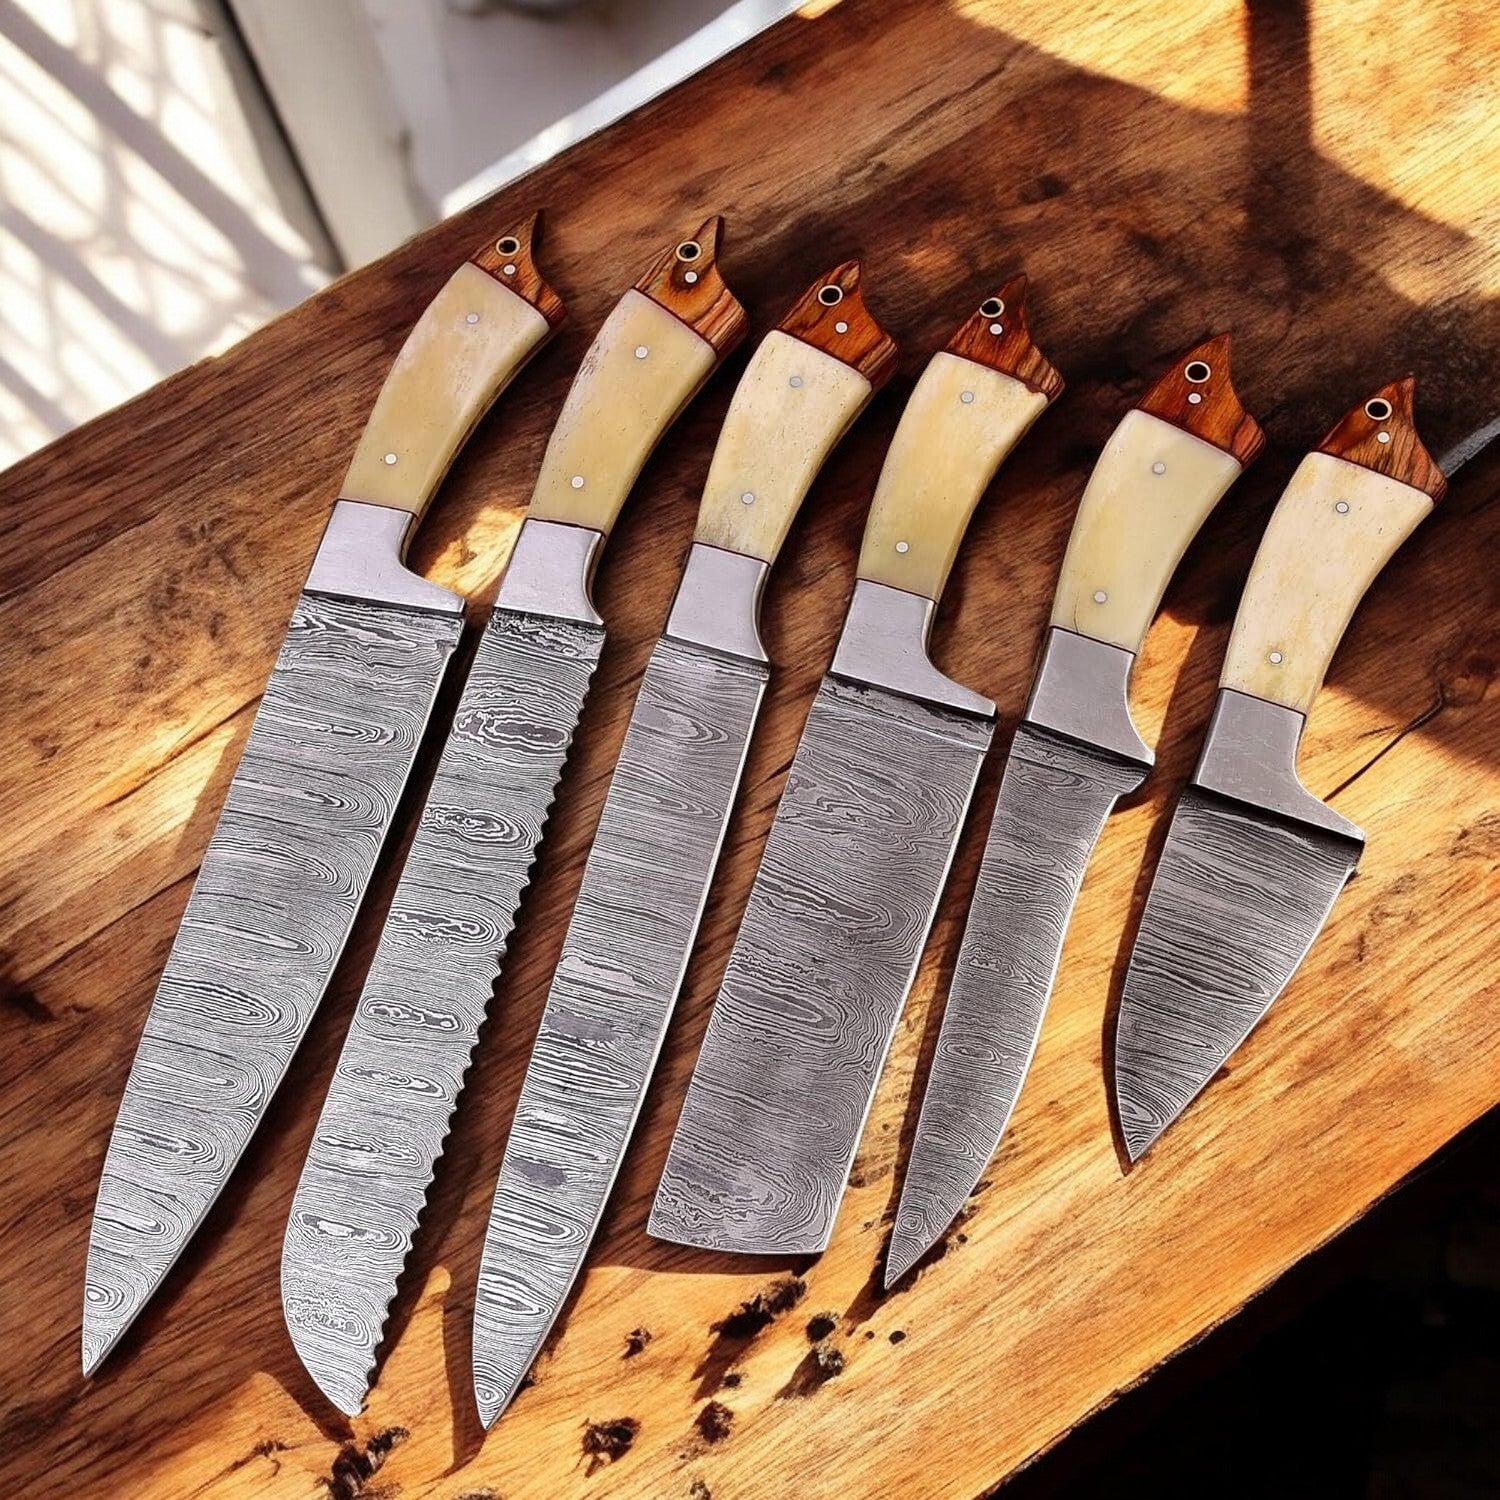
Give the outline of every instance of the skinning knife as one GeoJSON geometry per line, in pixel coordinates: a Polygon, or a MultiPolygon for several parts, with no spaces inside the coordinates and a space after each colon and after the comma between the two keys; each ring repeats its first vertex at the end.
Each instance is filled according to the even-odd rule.
{"type": "Polygon", "coordinates": [[[404,568],[405,548],[449,465],[484,411],[563,317],[562,303],[538,274],[531,254],[536,216],[488,244],[454,274],[414,326],[384,383],[347,473],[278,657],[153,1000],[109,1144],[91,1228],[83,1318],[82,1359],[85,1374],[97,1368],[167,1275],[232,1172],[313,1016],[354,919],[463,621],[463,600],[404,568]]]}
{"type": "Polygon", "coordinates": [[[1129,716],[1128,689],[1133,666],[1171,575],[1189,544],[1222,495],[1264,446],[1264,434],[1240,404],[1231,385],[1229,335],[1222,334],[1187,352],[1149,389],[1111,435],[1084,491],[1065,558],[1031,696],[1009,752],[940,1030],[887,1257],[884,1282],[889,1288],[941,1237],[971,1195],[1001,1138],[1033,1055],[1069,921],[1088,859],[1116,800],[1141,785],[1153,760],[1129,716]]]}
{"type": "Polygon", "coordinates": [[[735,393],[710,467],[694,541],[666,628],[645,672],[590,854],[512,1126],[489,1224],[476,1298],[473,1352],[477,1403],[487,1427],[512,1398],[580,1270],[632,1131],[687,964],[733,802],[769,671],[756,626],[760,589],[798,507],[825,458],[895,365],[895,345],[864,308],[858,263],[851,260],[814,284],[759,346],[735,393]]]}
{"type": "Polygon", "coordinates": [[[826,1245],[900,1007],[911,985],[994,724],[994,704],[940,673],[926,654],[929,623],[972,511],[1002,460],[1062,388],[1062,380],[1031,342],[1023,314],[1024,278],[1017,278],[978,308],[925,370],[912,393],[884,463],[867,524],[853,597],[829,673],[819,688],[786,784],[695,1069],[650,1218],[652,1235],[709,1249],[776,1254],[820,1251],[826,1245]]]}
{"type": "Polygon", "coordinates": [[[1232,631],[1213,716],[1194,775],[1176,807],[1130,958],[1115,1032],[1114,1093],[1123,1144],[1135,1162],[1203,1089],[1282,991],[1312,944],[1364,849],[1363,831],[1303,787],[1295,762],[1305,718],[1360,598],[1395,551],[1443,495],[1447,482],[1418,439],[1412,416],[1413,381],[1409,378],[1385,386],[1345,416],[1293,473],[1258,549],[1232,631]]]}
{"type": "Polygon", "coordinates": [[[470,1061],[558,780],[605,637],[588,589],[595,559],[650,451],[746,330],[745,311],[724,285],[715,262],[721,221],[713,217],[690,238],[664,251],[617,304],[585,356],[550,438],[529,507],[473,664],[317,1126],[290,1213],[282,1259],[282,1308],[294,1345],[308,1371],[334,1404],[351,1415],[362,1406],[387,1314],[470,1061]]]}

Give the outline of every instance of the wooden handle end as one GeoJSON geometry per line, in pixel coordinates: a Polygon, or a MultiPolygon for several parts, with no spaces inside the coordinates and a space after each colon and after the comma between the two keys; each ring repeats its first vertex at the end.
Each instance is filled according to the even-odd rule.
{"type": "Polygon", "coordinates": [[[863,296],[861,262],[856,258],[842,262],[812,284],[781,320],[777,328],[836,358],[863,376],[874,390],[884,385],[895,370],[898,345],[870,313],[863,296]]]}
{"type": "Polygon", "coordinates": [[[1416,433],[1413,411],[1415,378],[1409,375],[1381,387],[1337,422],[1318,446],[1318,451],[1361,466],[1423,491],[1436,504],[1446,493],[1446,480],[1416,433]]]}
{"type": "Polygon", "coordinates": [[[1033,343],[1026,318],[1025,303],[1030,281],[1025,274],[1017,274],[981,303],[949,340],[946,351],[1020,380],[1051,403],[1065,389],[1062,376],[1033,343]]]}
{"type": "Polygon", "coordinates": [[[1138,401],[1136,407],[1228,453],[1244,468],[1249,466],[1261,453],[1266,442],[1264,431],[1242,405],[1232,385],[1230,365],[1230,334],[1224,331],[1184,352],[1138,401]]]}
{"type": "Polygon", "coordinates": [[[728,354],[743,338],[748,328],[748,317],[742,305],[726,287],[718,268],[718,252],[724,220],[715,214],[703,222],[694,233],[663,251],[635,285],[635,289],[658,303],[710,344],[719,358],[728,354]]]}
{"type": "Polygon", "coordinates": [[[555,328],[564,320],[566,313],[562,299],[541,275],[534,258],[535,247],[540,238],[542,212],[536,211],[518,224],[504,230],[486,243],[471,257],[471,261],[540,312],[550,327],[555,328]]]}

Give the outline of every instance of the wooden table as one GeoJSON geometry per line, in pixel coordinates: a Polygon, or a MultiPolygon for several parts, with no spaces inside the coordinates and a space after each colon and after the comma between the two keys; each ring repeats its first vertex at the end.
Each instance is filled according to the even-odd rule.
{"type": "Polygon", "coordinates": [[[0,908],[5,1339],[0,1491],[23,1496],[670,1497],[973,1496],[1039,1454],[1356,1219],[1500,1095],[1496,619],[1500,526],[1494,461],[1477,463],[1378,583],[1337,660],[1302,756],[1307,783],[1370,832],[1367,860],[1300,975],[1224,1078],[1128,1179],[1111,1147],[1100,1038],[1169,803],[1196,753],[1238,589],[1268,507],[1300,452],[1379,381],[1415,369],[1421,429],[1438,452],[1500,406],[1497,19],[1470,5],[1354,0],[1305,16],[1293,4],[849,1],[792,19],[630,119],[5,475],[0,908]],[[543,262],[574,316],[463,457],[417,548],[416,563],[484,608],[494,589],[552,417],[592,330],[653,248],[715,208],[729,216],[725,271],[764,329],[823,265],[861,249],[872,304],[903,341],[901,373],[819,481],[767,596],[766,633],[777,671],[686,994],[585,1281],[525,1392],[486,1440],[470,1406],[469,1327],[480,1240],[509,1116],[634,683],[665,610],[732,370],[665,442],[612,545],[597,590],[612,635],[487,1040],[451,1141],[367,1414],[345,1424],[303,1374],[281,1324],[276,1261],[291,1193],[399,859],[385,862],[352,950],[250,1155],[169,1285],[96,1381],[77,1374],[80,1304],[89,1217],[104,1146],[148,1001],[290,609],[365,412],[407,325],[485,229],[533,204],[550,212],[543,262]],[[850,585],[861,512],[911,377],[974,300],[1023,265],[1034,277],[1033,327],[1070,389],[1003,473],[974,527],[943,612],[939,659],[1017,714],[1077,495],[1100,441],[1150,376],[1191,339],[1231,325],[1239,387],[1273,446],[1192,549],[1141,663],[1137,706],[1161,771],[1110,826],[1090,872],[1034,1067],[999,1159],[943,1258],[889,1297],[876,1273],[946,976],[999,767],[989,765],[944,911],[886,1072],[831,1249],[811,1263],[738,1263],[652,1243],[642,1229],[675,1114],[792,747],[850,585]]]}

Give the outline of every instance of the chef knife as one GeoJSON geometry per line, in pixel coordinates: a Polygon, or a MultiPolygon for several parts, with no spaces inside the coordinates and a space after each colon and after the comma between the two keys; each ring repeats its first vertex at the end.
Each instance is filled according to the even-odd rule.
{"type": "Polygon", "coordinates": [[[311,1375],[334,1403],[350,1414],[360,1410],[392,1295],[432,1179],[605,633],[588,594],[594,560],[651,449],[745,331],[746,315],[718,275],[719,219],[659,256],[612,312],[586,355],[552,432],[528,510],[472,667],[316,1129],[290,1214],[282,1258],[283,1311],[293,1342],[311,1375]]]}
{"type": "Polygon", "coordinates": [[[1031,342],[1023,314],[1024,278],[1017,278],[980,306],[924,371],[911,395],[884,463],[862,545],[856,585],[831,668],[817,693],[779,805],[687,1094],[649,1222],[653,1236],[705,1248],[755,1253],[814,1252],[825,1247],[901,1004],[910,987],[994,723],[994,704],[940,673],[926,654],[929,624],[972,510],[1005,456],[1062,388],[1061,378],[1031,342]]]}
{"type": "Polygon", "coordinates": [[[1125,1150],[1135,1162],[1201,1091],[1281,993],[1318,934],[1364,848],[1363,831],[1303,787],[1295,761],[1306,716],[1357,604],[1389,558],[1444,494],[1445,479],[1418,439],[1412,416],[1413,380],[1388,385],[1348,413],[1299,465],[1277,505],[1255,558],[1230,638],[1217,701],[1197,767],[1175,810],[1128,965],[1115,1036],[1115,1103],[1125,1150]]]}
{"type": "Polygon", "coordinates": [[[971,1194],[999,1143],[1034,1052],[1068,924],[1090,854],[1117,799],[1140,786],[1153,760],[1129,716],[1128,689],[1133,665],[1176,565],[1212,509],[1264,445],[1264,434],[1239,403],[1230,380],[1230,336],[1222,334],[1185,353],[1146,393],[1112,433],[1085,488],[1068,545],[1032,691],[1007,759],[940,1030],[887,1257],[884,1282],[888,1288],[944,1233],[971,1194]]]}
{"type": "Polygon", "coordinates": [[[208,1212],[262,1116],[316,1008],[351,926],[463,620],[463,600],[404,568],[405,548],[447,469],[480,416],[563,317],[562,303],[537,272],[532,256],[535,216],[486,246],[452,275],[409,334],[376,400],[291,621],[153,1000],[109,1144],[90,1232],[81,1352],[85,1374],[94,1370],[148,1301],[208,1212]]]}
{"type": "Polygon", "coordinates": [[[865,310],[858,262],[849,261],[812,286],[760,345],[736,391],[711,462],[696,533],[667,626],[647,666],[591,850],[507,1143],[481,1264],[474,1320],[475,1392],[487,1427],[512,1398],[578,1275],[628,1142],[680,987],[733,803],[769,670],[756,627],[760,589],[798,507],[825,458],[894,367],[896,346],[865,310]]]}

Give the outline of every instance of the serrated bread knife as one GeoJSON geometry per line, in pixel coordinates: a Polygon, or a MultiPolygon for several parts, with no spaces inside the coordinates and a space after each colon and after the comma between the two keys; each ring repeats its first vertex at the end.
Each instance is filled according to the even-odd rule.
{"type": "Polygon", "coordinates": [[[1024,277],[981,305],[923,372],[907,404],[881,472],[864,538],[854,594],[829,674],[819,688],[794,759],[700,1052],[652,1211],[649,1230],[659,1238],[716,1250],[774,1254],[819,1252],[827,1243],[878,1076],[921,954],[994,724],[994,704],[941,674],[926,654],[929,623],[973,509],[1004,458],[1061,389],[1061,379],[1031,342],[1023,315],[1024,277]]]}
{"type": "Polygon", "coordinates": [[[941,1237],[972,1193],[1000,1140],[1031,1061],[1086,864],[1116,800],[1141,785],[1153,760],[1130,719],[1128,688],[1133,666],[1175,567],[1210,512],[1264,445],[1263,432],[1240,404],[1232,387],[1227,333],[1189,350],[1147,391],[1110,436],[1084,490],[1062,568],[1031,697],[1009,751],[928,1078],[886,1262],[888,1288],[941,1237]]]}
{"type": "Polygon", "coordinates": [[[83,1319],[82,1368],[92,1372],[147,1303],[207,1214],[257,1127],[315,1011],[349,933],[463,621],[463,600],[404,568],[405,548],[449,465],[480,417],[563,316],[561,300],[540,278],[532,257],[535,217],[488,244],[450,278],[411,330],[376,400],[294,612],[151,1006],[109,1144],[90,1232],[83,1319]]]}
{"type": "Polygon", "coordinates": [[[1281,496],[1256,555],[1232,631],[1213,716],[1195,772],[1176,807],[1130,958],[1116,1024],[1114,1074],[1116,1112],[1126,1153],[1135,1162],[1200,1093],[1285,987],[1314,941],[1364,849],[1362,830],[1303,788],[1295,760],[1306,717],[1356,606],[1385,564],[1445,493],[1445,479],[1417,437],[1412,414],[1413,380],[1389,384],[1347,414],[1300,464],[1281,496]]]}
{"type": "Polygon", "coordinates": [[[769,672],[756,625],[761,586],[806,491],[831,450],[894,367],[895,345],[864,308],[858,263],[850,261],[816,282],[758,347],[734,395],[710,466],[694,541],[665,630],[646,668],[585,870],[511,1129],[488,1228],[475,1303],[473,1354],[476,1401],[487,1427],[512,1398],[574,1283],[600,1219],[644,1097],[692,948],[769,672]]]}
{"type": "Polygon", "coordinates": [[[528,511],[483,634],[314,1134],[286,1228],[281,1271],[283,1313],[299,1357],[330,1401],[351,1415],[362,1406],[387,1314],[449,1127],[605,634],[588,592],[594,561],[651,450],[746,330],[745,311],[724,285],[716,263],[721,223],[716,217],[657,259],[614,308],[582,362],[551,435],[528,511]]]}

